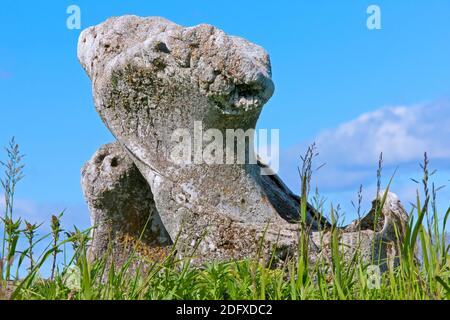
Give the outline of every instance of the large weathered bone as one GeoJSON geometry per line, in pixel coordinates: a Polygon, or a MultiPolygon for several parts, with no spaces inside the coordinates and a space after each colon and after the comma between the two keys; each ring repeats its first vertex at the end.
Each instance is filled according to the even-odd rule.
{"type": "MultiPolygon", "coordinates": [[[[191,251],[197,242],[202,240],[197,251],[200,261],[206,256],[210,260],[246,257],[255,251],[260,238],[265,234],[267,247],[271,247],[276,240],[284,245],[294,243],[297,238],[297,227],[285,221],[298,219],[298,204],[277,177],[273,178],[261,176],[261,167],[257,164],[175,164],[170,157],[173,148],[172,133],[178,129],[186,129],[194,137],[194,122],[200,121],[204,129],[218,129],[226,137],[226,129],[253,129],[263,106],[273,93],[269,57],[263,49],[241,38],[229,36],[212,26],[206,25],[184,28],[162,18],[140,18],[133,15],[110,19],[104,23],[86,30],[80,35],[78,51],[79,60],[92,80],[95,105],[104,122],[127,151],[149,184],[161,219],[172,239],[180,237],[178,252],[191,251]]],[[[313,230],[317,229],[320,223],[310,212],[307,219],[313,230]]]]}
{"type": "Polygon", "coordinates": [[[169,252],[172,242],[162,223],[155,206],[150,188],[132,161],[122,149],[119,143],[103,145],[85,165],[82,170],[82,188],[89,207],[93,229],[90,250],[90,259],[103,258],[109,251],[116,264],[120,264],[128,258],[132,251],[136,252],[138,256],[153,261],[161,261],[169,252]]]}
{"type": "MultiPolygon", "coordinates": [[[[162,18],[143,18],[127,16],[111,19],[98,26],[87,29],[80,35],[78,54],[81,63],[92,80],[95,105],[103,120],[119,142],[102,148],[86,166],[83,171],[83,188],[99,235],[93,243],[93,253],[98,256],[105,253],[108,240],[116,241],[131,228],[135,237],[144,216],[150,215],[156,217],[147,238],[160,240],[147,243],[144,247],[157,248],[171,243],[162,227],[164,226],[173,241],[177,239],[177,251],[182,256],[192,256],[195,247],[195,262],[237,259],[250,257],[261,251],[266,258],[273,248],[277,258],[283,260],[297,254],[298,225],[289,223],[297,221],[300,199],[292,193],[276,175],[261,175],[261,169],[268,170],[262,163],[232,164],[174,163],[171,153],[173,147],[172,134],[176,129],[186,129],[191,136],[195,136],[196,122],[200,122],[204,130],[216,129],[226,137],[226,129],[253,129],[263,106],[273,93],[269,58],[263,49],[243,39],[229,36],[208,24],[185,29],[162,18]]],[[[378,264],[385,268],[388,264],[395,265],[407,218],[405,211],[396,197],[390,193],[381,211],[382,222],[372,223],[379,198],[368,216],[338,231],[340,244],[348,261],[355,252],[360,252],[365,262],[378,264]]],[[[310,261],[330,260],[330,231],[319,231],[329,228],[329,223],[308,206],[308,223],[311,229],[310,250],[310,261]]]]}

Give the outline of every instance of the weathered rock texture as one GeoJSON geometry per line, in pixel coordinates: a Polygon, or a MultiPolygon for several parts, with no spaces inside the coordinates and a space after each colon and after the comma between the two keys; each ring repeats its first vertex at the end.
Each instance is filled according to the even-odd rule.
{"type": "Polygon", "coordinates": [[[14,281],[0,281],[0,300],[11,300],[12,295],[15,289],[15,286],[14,281]]]}
{"type": "MultiPolygon", "coordinates": [[[[378,196],[372,203],[372,208],[367,215],[360,219],[356,220],[348,226],[337,231],[339,246],[344,258],[347,262],[351,261],[356,254],[362,262],[379,266],[381,271],[385,271],[390,267],[398,266],[399,262],[400,246],[406,234],[408,216],[399,199],[395,194],[388,192],[384,198],[385,193],[381,192],[378,196]]],[[[319,257],[326,259],[326,261],[331,262],[331,230],[320,232],[313,232],[313,241],[320,249],[319,257]]]]}
{"type": "MultiPolygon", "coordinates": [[[[86,30],[80,35],[78,51],[79,60],[92,80],[95,105],[105,124],[126,149],[150,186],[161,219],[172,239],[180,236],[178,252],[191,252],[196,243],[202,239],[197,251],[200,260],[206,256],[208,260],[245,257],[254,252],[259,239],[268,225],[266,238],[277,237],[280,243],[291,243],[296,237],[296,228],[281,217],[297,218],[298,205],[283,191],[284,187],[260,175],[261,167],[256,164],[177,164],[169,158],[174,145],[171,139],[173,131],[186,128],[194,137],[194,121],[201,121],[204,131],[211,128],[220,130],[226,137],[226,129],[253,129],[264,104],[270,98],[274,90],[268,55],[263,49],[241,38],[228,36],[222,31],[208,25],[184,28],[162,18],[140,18],[133,15],[110,19],[104,23],[86,30]]],[[[309,222],[313,228],[317,228],[317,221],[309,215],[309,222]]]]}
{"type": "MultiPolygon", "coordinates": [[[[83,185],[94,217],[100,227],[99,234],[111,235],[107,227],[122,231],[123,226],[135,227],[135,222],[140,224],[143,213],[149,212],[161,218],[160,229],[164,226],[172,240],[177,239],[177,252],[182,256],[194,256],[194,262],[247,258],[255,255],[262,244],[262,252],[266,257],[273,248],[280,260],[285,259],[297,251],[298,227],[294,222],[298,220],[299,200],[276,175],[261,175],[261,170],[266,168],[260,163],[222,164],[230,151],[235,151],[237,147],[215,150],[215,155],[223,153],[223,158],[214,164],[183,162],[175,162],[171,156],[174,146],[172,133],[182,128],[194,138],[198,134],[195,123],[201,123],[203,130],[214,129],[226,138],[228,129],[247,131],[254,128],[262,108],[274,92],[269,58],[264,49],[241,38],[230,36],[210,25],[199,25],[187,29],[162,18],[142,18],[134,16],[124,16],[110,19],[99,25],[83,31],[79,38],[78,51],[79,60],[91,79],[95,105],[103,121],[120,143],[131,160],[112,146],[103,148],[85,168],[83,185]],[[126,165],[111,176],[107,168],[111,167],[110,154],[115,154],[126,165]],[[132,161],[146,180],[140,179],[132,161]],[[110,224],[106,218],[113,218],[110,224]]],[[[307,222],[311,231],[317,232],[330,226],[327,221],[318,217],[314,210],[308,206],[307,222]]],[[[320,253],[321,248],[310,240],[311,254],[313,258],[320,253]]],[[[94,252],[104,251],[105,243],[94,244],[94,252]]],[[[247,157],[251,150],[247,144],[245,151],[247,157]]],[[[154,231],[147,236],[153,240],[154,231]]],[[[199,151],[194,143],[194,153],[199,151]]]]}
{"type": "Polygon", "coordinates": [[[153,261],[161,261],[168,253],[172,243],[170,237],[164,227],[155,206],[152,193],[148,185],[130,158],[123,150],[118,142],[102,146],[82,169],[82,188],[89,207],[93,229],[93,238],[90,248],[90,258],[95,259],[103,256],[109,252],[111,257],[115,257],[115,262],[121,264],[135,249],[137,255],[153,261]]]}

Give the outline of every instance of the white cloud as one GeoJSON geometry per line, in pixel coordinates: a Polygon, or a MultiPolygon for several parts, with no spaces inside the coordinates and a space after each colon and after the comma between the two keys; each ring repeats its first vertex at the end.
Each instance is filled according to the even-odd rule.
{"type": "MultiPolygon", "coordinates": [[[[327,165],[318,172],[318,179],[324,189],[345,189],[357,183],[363,183],[373,178],[376,173],[377,163],[380,153],[383,152],[384,164],[387,170],[398,165],[400,171],[404,170],[411,171],[411,168],[418,168],[418,163],[422,161],[426,151],[434,164],[438,164],[441,169],[450,168],[450,106],[450,102],[440,102],[407,107],[403,106],[382,108],[362,115],[333,129],[323,131],[314,138],[320,154],[317,161],[327,165]]],[[[299,162],[299,156],[305,149],[308,143],[303,143],[282,152],[281,161],[281,174],[286,176],[294,171],[299,162]]]]}
{"type": "MultiPolygon", "coordinates": [[[[363,114],[357,118],[342,124],[335,128],[321,132],[313,139],[281,152],[281,166],[280,175],[294,191],[298,192],[299,188],[297,167],[300,162],[299,156],[304,153],[308,144],[315,140],[320,155],[316,160],[317,164],[327,164],[313,176],[313,187],[318,186],[320,191],[335,203],[340,202],[348,209],[351,200],[355,199],[359,185],[363,184],[366,189],[366,204],[375,196],[376,173],[379,154],[383,152],[384,163],[383,174],[383,182],[385,186],[397,167],[398,169],[391,189],[398,194],[405,204],[414,201],[417,186],[410,178],[420,179],[421,174],[419,165],[423,160],[424,152],[427,152],[431,161],[431,167],[438,170],[436,177],[438,181],[437,185],[447,184],[450,179],[450,101],[427,103],[410,106],[387,107],[363,114]]],[[[450,199],[450,187],[442,191],[441,200],[450,199]]]]}
{"type": "Polygon", "coordinates": [[[343,165],[352,165],[365,166],[377,159],[380,153],[384,153],[385,163],[389,165],[420,160],[426,150],[435,159],[450,159],[450,153],[448,141],[450,141],[450,102],[442,103],[425,104],[408,107],[403,106],[386,108],[363,114],[355,120],[345,123],[334,129],[323,132],[317,136],[315,140],[323,155],[343,165]]]}

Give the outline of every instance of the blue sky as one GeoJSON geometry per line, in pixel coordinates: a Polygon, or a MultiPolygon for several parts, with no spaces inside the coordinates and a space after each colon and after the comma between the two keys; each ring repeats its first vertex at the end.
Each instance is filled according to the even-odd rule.
{"type": "MultiPolygon", "coordinates": [[[[87,227],[89,221],[80,186],[80,168],[92,155],[99,146],[113,139],[94,110],[90,82],[76,59],[77,39],[81,30],[66,29],[67,7],[74,4],[81,8],[81,29],[100,23],[111,16],[130,14],[145,16],[163,16],[177,23],[188,26],[204,23],[212,24],[231,34],[244,37],[264,47],[271,57],[276,92],[264,109],[257,127],[280,129],[280,142],[282,150],[281,174],[294,191],[298,191],[297,173],[298,157],[309,142],[317,141],[321,155],[317,162],[326,162],[326,166],[317,173],[314,182],[330,201],[338,202],[351,214],[350,200],[355,198],[359,184],[364,184],[366,202],[373,196],[378,151],[384,151],[386,159],[386,177],[399,167],[394,188],[405,203],[412,200],[416,186],[408,178],[419,178],[418,164],[424,151],[429,151],[433,167],[439,169],[437,184],[446,184],[450,178],[450,151],[448,147],[450,136],[450,3],[446,0],[420,1],[395,0],[309,1],[151,1],[43,1],[3,0],[0,10],[0,144],[4,144],[15,135],[26,155],[26,178],[18,189],[18,212],[36,221],[44,220],[57,211],[66,209],[66,223],[87,227]],[[382,30],[368,30],[366,26],[366,9],[371,4],[379,4],[382,14],[382,30]]],[[[443,190],[441,207],[445,207],[450,192],[443,190]]]]}

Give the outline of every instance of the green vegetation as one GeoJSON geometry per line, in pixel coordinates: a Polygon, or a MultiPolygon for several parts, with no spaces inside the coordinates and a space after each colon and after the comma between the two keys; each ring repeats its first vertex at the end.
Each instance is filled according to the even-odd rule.
{"type": "MultiPolygon", "coordinates": [[[[92,263],[88,260],[90,230],[65,232],[61,228],[62,214],[52,217],[50,234],[39,238],[37,232],[41,225],[23,222],[14,215],[14,196],[17,184],[23,177],[22,155],[13,139],[7,149],[8,162],[2,164],[5,169],[5,178],[1,181],[5,196],[5,212],[1,220],[2,240],[0,267],[0,298],[23,299],[264,299],[450,299],[450,280],[449,247],[446,242],[445,231],[450,209],[444,215],[444,220],[439,223],[436,199],[438,189],[432,183],[430,187],[427,156],[422,166],[424,174],[422,184],[425,198],[421,199],[418,192],[416,203],[411,212],[405,239],[401,245],[400,266],[381,275],[378,285],[373,285],[369,270],[356,254],[350,263],[345,263],[337,240],[335,210],[331,208],[332,234],[331,241],[332,260],[327,269],[324,265],[312,265],[308,260],[307,232],[301,232],[297,260],[288,262],[282,268],[270,269],[263,266],[257,256],[249,260],[224,263],[212,263],[199,267],[191,267],[188,260],[177,260],[175,254],[171,254],[162,262],[150,264],[150,268],[144,272],[129,272],[136,258],[133,253],[122,266],[111,265],[107,256],[92,263]],[[66,255],[66,246],[72,246],[74,253],[69,261],[58,264],[58,255],[66,255]],[[39,256],[34,252],[37,244],[47,239],[49,245],[39,256]],[[51,266],[51,277],[45,278],[42,274],[42,267],[47,261],[51,266]],[[420,246],[420,262],[416,259],[417,247],[420,246]],[[19,248],[19,239],[24,239],[24,248],[19,248]],[[26,270],[26,275],[19,277],[21,270],[26,270]]],[[[303,165],[300,171],[302,183],[301,198],[305,200],[309,198],[309,186],[314,148],[310,148],[303,160],[303,165]]],[[[306,201],[301,202],[299,228],[306,231],[306,201]]],[[[381,157],[378,173],[378,187],[381,188],[381,157]]],[[[355,206],[359,215],[360,201],[359,195],[359,205],[355,206]]]]}

